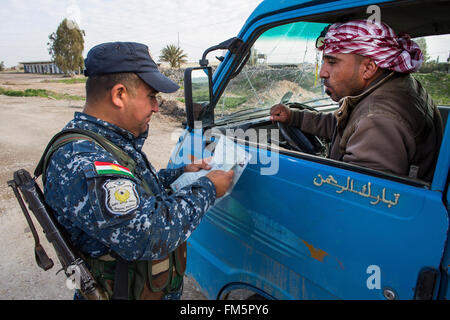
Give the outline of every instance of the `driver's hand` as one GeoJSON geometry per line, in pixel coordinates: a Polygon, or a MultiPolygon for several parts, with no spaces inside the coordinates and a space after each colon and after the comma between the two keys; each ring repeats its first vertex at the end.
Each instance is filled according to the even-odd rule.
{"type": "Polygon", "coordinates": [[[289,123],[291,115],[291,113],[290,109],[286,106],[282,104],[277,104],[272,107],[270,111],[270,119],[273,123],[275,121],[285,123],[289,123]]]}

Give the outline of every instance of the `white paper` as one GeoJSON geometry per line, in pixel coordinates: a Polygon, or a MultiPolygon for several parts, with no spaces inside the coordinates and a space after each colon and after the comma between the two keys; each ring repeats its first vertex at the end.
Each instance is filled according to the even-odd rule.
{"type": "Polygon", "coordinates": [[[224,136],[221,136],[215,147],[214,154],[210,163],[211,169],[209,170],[201,170],[197,172],[191,172],[183,173],[176,181],[171,184],[171,188],[175,192],[186,186],[195,182],[196,180],[214,170],[220,170],[229,171],[231,168],[234,172],[233,182],[224,196],[219,199],[229,195],[242,174],[251,158],[251,155],[241,146],[224,136]]]}

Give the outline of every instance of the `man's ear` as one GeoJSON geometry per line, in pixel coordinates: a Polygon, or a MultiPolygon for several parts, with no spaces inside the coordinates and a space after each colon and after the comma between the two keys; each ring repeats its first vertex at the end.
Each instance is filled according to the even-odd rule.
{"type": "Polygon", "coordinates": [[[117,107],[120,108],[124,108],[128,93],[127,88],[122,84],[116,84],[110,91],[111,99],[112,103],[117,107]]]}
{"type": "Polygon", "coordinates": [[[363,75],[363,79],[366,80],[373,80],[373,79],[377,74],[377,70],[378,72],[379,68],[373,59],[367,58],[362,62],[364,67],[363,75]]]}

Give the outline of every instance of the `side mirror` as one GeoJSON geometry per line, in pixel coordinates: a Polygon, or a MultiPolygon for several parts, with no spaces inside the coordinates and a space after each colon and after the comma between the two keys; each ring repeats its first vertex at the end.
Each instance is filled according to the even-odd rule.
{"type": "Polygon", "coordinates": [[[187,118],[187,127],[193,129],[195,121],[202,121],[203,125],[212,124],[214,123],[214,110],[211,105],[212,97],[212,71],[211,67],[198,67],[194,68],[188,68],[185,70],[184,79],[185,101],[187,118]]]}

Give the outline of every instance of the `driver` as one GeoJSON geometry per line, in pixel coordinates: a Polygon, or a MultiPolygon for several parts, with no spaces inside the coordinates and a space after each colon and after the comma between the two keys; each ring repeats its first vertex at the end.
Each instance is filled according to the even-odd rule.
{"type": "Polygon", "coordinates": [[[397,36],[392,28],[381,22],[371,22],[367,20],[358,20],[329,26],[324,39],[318,39],[316,45],[323,53],[323,62],[319,75],[323,79],[326,93],[335,101],[339,103],[339,108],[333,113],[323,113],[307,110],[291,109],[280,103],[272,107],[270,112],[272,121],[278,121],[297,127],[305,132],[331,141],[329,158],[415,179],[431,181],[442,137],[442,120],[436,105],[423,87],[410,73],[417,71],[424,58],[418,45],[405,34],[397,36]]]}

